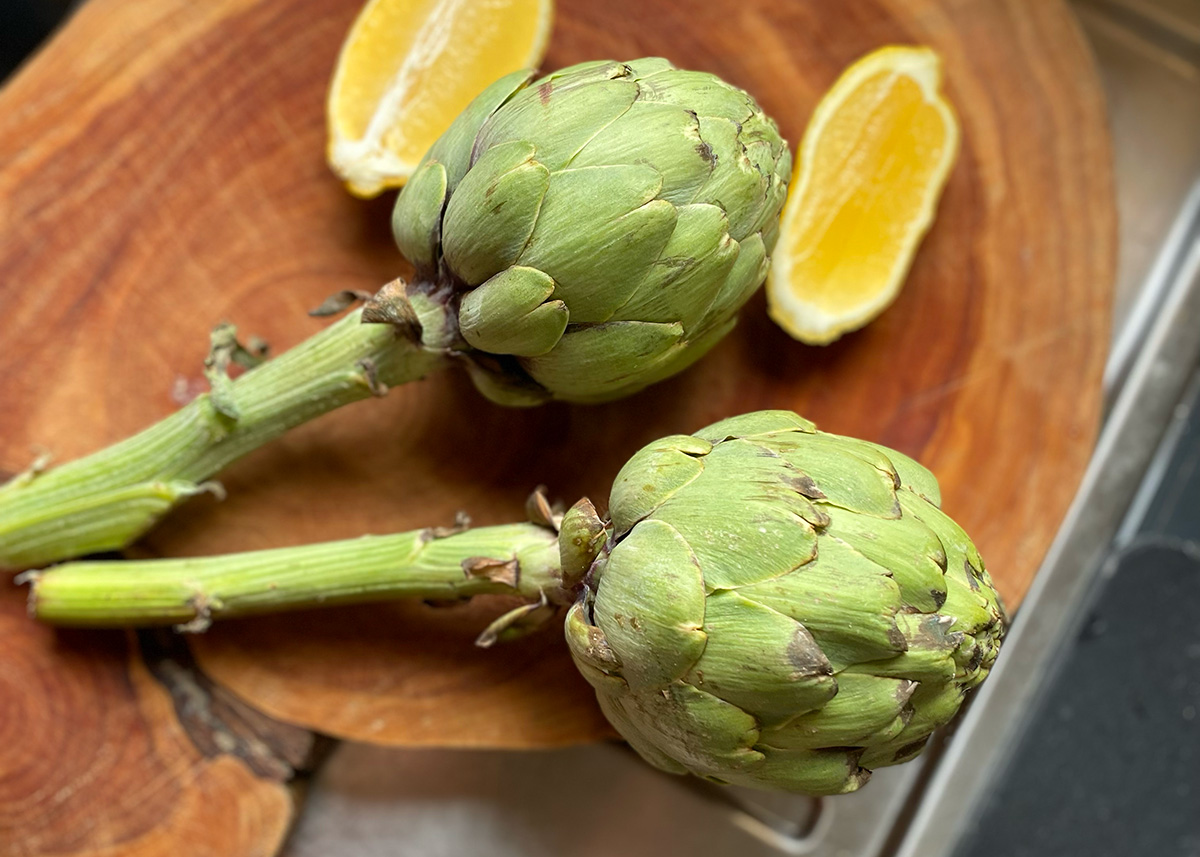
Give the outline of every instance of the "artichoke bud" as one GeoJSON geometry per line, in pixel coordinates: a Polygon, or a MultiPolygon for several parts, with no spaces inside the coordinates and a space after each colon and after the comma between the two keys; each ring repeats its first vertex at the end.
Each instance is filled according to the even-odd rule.
{"type": "Polygon", "coordinates": [[[473,379],[485,395],[509,404],[526,404],[551,398],[582,402],[604,401],[629,394],[687,368],[732,328],[737,311],[763,281],[790,175],[790,155],[774,124],[747,94],[708,74],[680,70],[658,57],[625,62],[599,61],[572,66],[530,83],[522,73],[499,80],[474,101],[434,146],[397,200],[393,226],[397,244],[417,268],[425,290],[446,297],[449,315],[458,318],[473,379]]]}
{"type": "Polygon", "coordinates": [[[955,716],[967,691],[981,683],[996,658],[1004,628],[1002,607],[976,551],[965,533],[930,500],[938,496],[935,478],[914,460],[877,445],[821,432],[794,413],[769,410],[722,421],[692,435],[664,438],[635,453],[615,480],[610,502],[612,532],[584,580],[584,595],[568,614],[566,635],[574,657],[613,725],[646,760],[670,772],[688,772],[718,782],[812,794],[851,792],[866,782],[873,768],[903,762],[918,754],[931,733],[955,716]]]}

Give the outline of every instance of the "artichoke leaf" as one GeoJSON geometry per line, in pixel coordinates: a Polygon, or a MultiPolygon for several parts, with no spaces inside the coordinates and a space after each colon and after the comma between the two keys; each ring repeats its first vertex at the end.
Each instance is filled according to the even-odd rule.
{"type": "Polygon", "coordinates": [[[638,85],[630,79],[606,79],[604,68],[613,67],[624,69],[623,65],[610,63],[567,75],[541,79],[513,96],[481,129],[476,146],[477,154],[501,143],[525,140],[536,134],[538,160],[553,171],[563,169],[591,138],[626,113],[637,97],[638,85]]]}
{"type": "Polygon", "coordinates": [[[909,760],[919,753],[931,733],[937,728],[953,719],[961,706],[964,696],[964,690],[954,684],[940,684],[930,683],[919,685],[909,700],[913,713],[907,725],[892,740],[870,746],[864,751],[861,762],[865,766],[873,768],[898,764],[909,760]]]}
{"type": "Polygon", "coordinates": [[[910,701],[918,684],[910,680],[859,673],[841,673],[836,676],[837,694],[819,711],[804,714],[774,729],[764,729],[760,738],[761,744],[782,749],[818,749],[836,747],[864,746],[877,741],[886,741],[898,736],[913,715],[910,701]]]}
{"type": "Polygon", "coordinates": [[[906,454],[865,441],[860,442],[876,448],[890,460],[899,477],[902,486],[939,509],[941,505],[940,487],[936,478],[930,470],[906,454]]]}
{"type": "Polygon", "coordinates": [[[902,613],[896,616],[897,624],[906,640],[906,651],[884,660],[875,660],[847,667],[845,673],[864,672],[875,675],[909,679],[922,682],[947,682],[954,679],[958,668],[956,657],[965,636],[960,632],[951,630],[952,618],[938,614],[902,613]]]}
{"type": "Polygon", "coordinates": [[[402,254],[427,278],[431,278],[436,267],[442,214],[448,191],[447,173],[444,165],[434,161],[427,161],[418,167],[399,194],[393,211],[392,228],[395,241],[402,254]]]}
{"type": "Polygon", "coordinates": [[[550,186],[533,232],[519,257],[519,263],[545,271],[557,282],[555,297],[567,302],[574,323],[600,323],[610,320],[617,308],[627,301],[648,268],[658,259],[675,229],[677,216],[674,205],[655,198],[663,184],[658,171],[642,163],[563,170],[550,175],[550,186]]]}
{"type": "Polygon", "coordinates": [[[856,454],[851,443],[842,445],[840,437],[819,432],[811,434],[779,435],[763,442],[811,479],[817,493],[810,497],[817,502],[876,517],[898,519],[902,515],[896,492],[896,477],[887,459],[875,452],[870,462],[856,454]]]}
{"type": "Polygon", "coordinates": [[[728,98],[728,86],[717,76],[705,73],[696,73],[686,76],[672,75],[657,77],[646,74],[639,79],[639,99],[681,107],[694,111],[701,119],[720,118],[732,127],[747,123],[753,115],[754,107],[751,103],[738,103],[728,98]]]}
{"type": "Polygon", "coordinates": [[[769,261],[762,237],[755,234],[741,240],[739,244],[738,256],[699,324],[705,325],[736,312],[765,281],[769,265],[769,261]]]}
{"type": "Polygon", "coordinates": [[[611,322],[606,324],[569,327],[555,348],[545,355],[522,359],[521,363],[532,378],[546,388],[557,390],[570,389],[572,401],[602,401],[619,396],[629,377],[644,378],[645,365],[670,352],[682,340],[682,325],[635,322],[611,322]]]}
{"type": "Polygon", "coordinates": [[[889,659],[905,650],[907,642],[897,623],[897,614],[903,602],[899,587],[883,568],[834,539],[822,536],[819,540],[816,560],[787,575],[740,588],[740,594],[791,617],[805,626],[816,640],[837,673],[857,663],[889,659]]]}
{"type": "Polygon", "coordinates": [[[698,476],[704,469],[702,457],[712,450],[711,444],[688,435],[677,435],[660,439],[639,450],[622,468],[614,480],[610,496],[609,508],[615,536],[619,538],[629,531],[635,524],[648,516],[671,496],[698,476]]]}
{"type": "Polygon", "coordinates": [[[791,411],[783,410],[763,410],[724,419],[710,425],[694,433],[695,436],[715,444],[733,438],[756,438],[761,435],[796,432],[811,433],[816,431],[815,424],[791,411]]]}
{"type": "Polygon", "coordinates": [[[523,356],[537,356],[548,352],[558,343],[568,323],[569,312],[561,301],[545,302],[555,288],[554,281],[544,273],[532,268],[514,266],[498,273],[464,295],[459,309],[459,327],[463,337],[471,346],[490,353],[523,356]]]}
{"type": "Polygon", "coordinates": [[[940,541],[931,529],[913,516],[888,519],[850,512],[832,515],[829,533],[865,557],[887,569],[900,587],[904,600],[909,606],[922,612],[932,613],[942,607],[947,597],[948,580],[945,571],[947,560],[940,541]]]}
{"type": "Polygon", "coordinates": [[[627,301],[615,311],[613,319],[634,319],[659,322],[681,321],[686,331],[692,331],[709,310],[739,258],[739,246],[729,238],[727,218],[721,209],[710,205],[686,205],[678,208],[676,226],[660,255],[646,270],[627,301]]]}
{"type": "Polygon", "coordinates": [[[835,795],[855,791],[869,780],[871,771],[859,766],[859,751],[836,749],[819,750],[785,749],[760,745],[755,748],[763,755],[762,761],[751,770],[730,776],[729,782],[756,788],[766,788],[809,795],[835,795]]]}
{"type": "Polygon", "coordinates": [[[820,708],[831,700],[838,689],[829,662],[814,639],[803,626],[791,618],[728,590],[711,593],[706,602],[704,628],[708,644],[685,681],[751,713],[763,727],[775,726],[797,716],[820,708]]]}
{"type": "MultiPolygon", "coordinates": [[[[739,242],[754,233],[756,224],[762,221],[764,211],[773,211],[767,207],[771,189],[771,180],[762,174],[746,156],[741,139],[741,127],[729,120],[701,116],[699,121],[701,138],[714,154],[720,167],[697,190],[689,202],[696,204],[713,204],[722,207],[729,215],[729,235],[739,242]]],[[[773,209],[777,217],[778,209],[773,209]]]]}
{"type": "Polygon", "coordinates": [[[659,689],[685,675],[702,653],[706,638],[702,628],[705,609],[704,583],[696,559],[686,542],[670,525],[650,519],[637,525],[610,553],[595,601],[596,622],[622,665],[622,674],[634,692],[659,689]]]}
{"type": "Polygon", "coordinates": [[[443,254],[448,267],[466,284],[477,285],[514,264],[534,229],[549,183],[549,173],[545,167],[533,159],[534,146],[523,141],[493,147],[483,154],[459,185],[447,204],[443,222],[443,254]]]}
{"type": "Polygon", "coordinates": [[[705,471],[660,506],[653,517],[669,521],[687,541],[700,563],[708,589],[731,589],[784,575],[816,556],[818,535],[804,516],[806,501],[770,472],[770,461],[753,455],[753,446],[741,440],[717,445],[705,459],[705,471]],[[727,478],[732,465],[751,475],[755,472],[751,465],[765,465],[761,480],[727,478]]]}
{"type": "Polygon", "coordinates": [[[597,700],[604,716],[613,725],[628,744],[644,761],[661,770],[673,774],[689,774],[690,770],[659,747],[661,737],[653,723],[646,723],[644,717],[635,706],[632,717],[628,710],[629,707],[624,694],[603,692],[597,689],[597,700]]]}
{"type": "Polygon", "coordinates": [[[575,503],[563,516],[559,524],[559,548],[562,579],[564,588],[569,591],[575,588],[583,579],[602,547],[608,535],[608,531],[590,499],[584,498],[575,503]]]}
{"type": "Polygon", "coordinates": [[[600,696],[628,693],[628,683],[620,676],[620,662],[611,648],[599,627],[588,622],[583,604],[578,601],[569,608],[564,625],[564,635],[576,666],[600,696]]]}
{"type": "MultiPolygon", "coordinates": [[[[740,708],[686,683],[674,682],[660,691],[630,694],[618,700],[626,717],[636,725],[638,732],[653,735],[655,745],[695,774],[726,782],[732,772],[756,766],[762,761],[762,754],[752,748],[757,741],[759,730],[755,719],[740,708]]],[[[639,746],[631,740],[635,750],[639,746]]]]}
{"type": "Polygon", "coordinates": [[[690,202],[699,188],[710,176],[716,164],[716,157],[708,146],[701,140],[698,120],[695,114],[679,106],[638,100],[634,102],[619,121],[611,123],[593,136],[571,161],[571,168],[639,163],[654,167],[662,175],[663,182],[659,197],[676,205],[684,205],[690,202]]]}

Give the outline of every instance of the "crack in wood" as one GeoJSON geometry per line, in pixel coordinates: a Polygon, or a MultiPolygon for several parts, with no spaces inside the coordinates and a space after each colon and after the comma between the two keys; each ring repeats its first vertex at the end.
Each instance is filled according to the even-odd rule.
{"type": "Polygon", "coordinates": [[[157,628],[139,631],[137,635],[142,656],[149,671],[170,695],[179,721],[195,747],[208,758],[224,754],[239,757],[256,775],[287,784],[311,772],[332,746],[333,741],[303,728],[278,721],[251,707],[227,690],[214,682],[200,670],[185,640],[178,634],[168,629],[157,628]]]}

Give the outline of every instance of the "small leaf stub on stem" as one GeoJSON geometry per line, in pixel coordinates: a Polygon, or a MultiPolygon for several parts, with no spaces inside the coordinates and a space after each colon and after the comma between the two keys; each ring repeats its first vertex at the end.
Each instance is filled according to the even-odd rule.
{"type": "Polygon", "coordinates": [[[379,380],[378,375],[377,367],[373,360],[365,358],[362,360],[358,361],[357,365],[362,374],[363,380],[371,392],[374,397],[382,397],[386,395],[389,389],[387,385],[379,380]]]}
{"type": "Polygon", "coordinates": [[[36,456],[29,466],[5,481],[4,476],[8,474],[0,474],[0,489],[15,489],[28,484],[34,480],[48,469],[53,457],[49,451],[43,451],[36,456]]]}
{"type": "Polygon", "coordinates": [[[551,504],[547,496],[545,486],[539,484],[527,499],[525,508],[526,514],[531,523],[547,527],[557,532],[562,518],[561,507],[557,509],[551,504]]]}
{"type": "Polygon", "coordinates": [[[204,362],[204,374],[209,383],[211,392],[210,398],[214,408],[221,414],[235,421],[239,418],[240,412],[234,397],[233,382],[229,374],[229,366],[236,365],[247,370],[254,368],[262,363],[268,349],[267,342],[253,336],[245,346],[237,340],[237,327],[227,322],[221,322],[210,332],[210,350],[204,362]]]}
{"type": "Polygon", "coordinates": [[[239,347],[236,337],[236,327],[228,323],[224,322],[214,327],[210,335],[210,351],[204,362],[204,373],[210,385],[210,400],[217,412],[235,422],[241,416],[233,394],[233,383],[228,373],[228,367],[233,361],[233,355],[239,347]]]}
{"type": "Polygon", "coordinates": [[[472,557],[462,561],[463,569],[467,576],[475,578],[482,578],[517,589],[519,581],[520,565],[516,559],[501,560],[487,557],[472,557]]]}
{"type": "Polygon", "coordinates": [[[584,497],[559,518],[559,546],[563,588],[571,592],[579,586],[606,542],[609,532],[590,500],[584,497]]]}
{"type": "Polygon", "coordinates": [[[390,324],[405,336],[415,342],[421,340],[422,325],[418,315],[406,293],[407,283],[401,278],[397,278],[383,286],[377,293],[366,300],[362,315],[363,323],[390,324]]]}
{"type": "Polygon", "coordinates": [[[522,637],[536,630],[557,613],[557,607],[549,602],[544,593],[539,601],[522,605],[507,612],[496,619],[476,638],[475,645],[481,648],[489,648],[497,642],[508,641],[522,637]]]}
{"type": "Polygon", "coordinates": [[[358,302],[365,302],[371,299],[371,293],[360,290],[351,290],[347,289],[335,293],[326,298],[321,305],[309,311],[308,315],[312,317],[326,317],[338,314],[358,302]]]}

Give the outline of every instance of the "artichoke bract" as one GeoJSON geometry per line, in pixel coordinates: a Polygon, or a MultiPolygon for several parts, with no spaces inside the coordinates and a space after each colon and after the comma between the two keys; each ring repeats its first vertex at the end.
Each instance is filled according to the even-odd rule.
{"type": "Polygon", "coordinates": [[[812,424],[788,412],[762,412],[720,422],[693,435],[664,438],[637,453],[618,474],[611,497],[612,538],[590,571],[588,595],[570,610],[566,636],[578,667],[593,686],[607,718],[646,760],[662,769],[745,786],[818,795],[857,790],[873,770],[917,756],[931,733],[955,716],[967,691],[984,681],[997,655],[1004,626],[1002,608],[979,555],[964,531],[939,509],[938,485],[930,472],[904,455],[863,441],[817,432],[812,424]]]}
{"type": "Polygon", "coordinates": [[[216,618],[308,606],[408,597],[452,599],[487,593],[519,594],[526,602],[494,621],[481,636],[482,645],[523,634],[567,607],[565,636],[576,665],[594,688],[604,714],[640,755],[661,769],[749,787],[821,795],[857,790],[875,769],[917,756],[930,734],[955,716],[967,692],[984,681],[997,656],[1004,628],[1003,608],[976,549],[961,528],[939,509],[938,483],[927,469],[903,455],[864,441],[820,432],[792,412],[766,411],[726,420],[695,433],[664,438],[635,453],[615,480],[606,521],[585,498],[560,515],[536,494],[528,522],[445,533],[429,530],[221,557],[123,562],[75,562],[32,575],[31,612],[45,621],[90,626],[177,623],[197,631],[216,618]]]}
{"type": "Polygon", "coordinates": [[[710,74],[677,69],[661,58],[628,62],[596,61],[573,66],[530,83],[525,72],[504,77],[482,93],[430,150],[396,201],[393,226],[397,245],[418,271],[414,289],[444,296],[458,306],[458,330],[470,349],[472,375],[484,395],[512,405],[552,398],[591,403],[626,395],[675,373],[699,358],[733,326],[737,311],[764,280],[791,171],[791,156],[775,125],[749,95],[710,74]]]}

